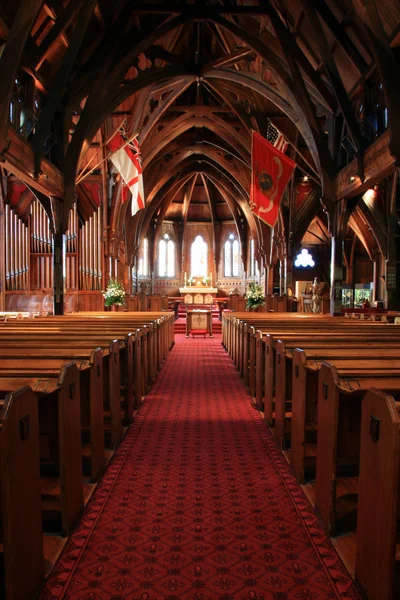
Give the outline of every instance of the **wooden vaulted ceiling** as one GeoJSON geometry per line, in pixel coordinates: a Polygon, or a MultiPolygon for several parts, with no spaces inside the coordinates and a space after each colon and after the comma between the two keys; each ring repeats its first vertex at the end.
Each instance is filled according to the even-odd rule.
{"type": "MultiPolygon", "coordinates": [[[[376,63],[366,25],[377,14],[382,31],[394,48],[399,42],[400,7],[396,0],[372,3],[368,9],[361,0],[302,0],[154,2],[132,2],[128,0],[36,0],[28,1],[2,3],[0,10],[0,37],[18,56],[14,62],[33,77],[41,100],[35,128],[28,141],[34,149],[36,166],[45,153],[46,141],[51,134],[57,139],[51,159],[63,172],[65,210],[75,201],[76,180],[87,165],[97,164],[103,144],[121,124],[129,137],[137,133],[142,155],[147,208],[126,223],[137,245],[153,219],[224,221],[235,220],[239,232],[245,228],[260,242],[265,238],[265,227],[252,215],[248,206],[251,166],[251,128],[265,135],[268,117],[301,153],[292,153],[300,168],[310,174],[325,196],[331,195],[335,169],[334,152],[328,143],[334,115],[342,114],[356,153],[366,145],[351,104],[362,82],[376,63]]],[[[0,66],[10,83],[16,72],[6,44],[0,66]]],[[[86,207],[84,190],[79,192],[84,214],[90,214],[90,197],[86,207]]],[[[4,118],[7,102],[0,105],[0,120],[4,118]]],[[[307,215],[298,227],[306,230],[307,215]]],[[[315,210],[317,193],[309,208],[315,210]]]]}

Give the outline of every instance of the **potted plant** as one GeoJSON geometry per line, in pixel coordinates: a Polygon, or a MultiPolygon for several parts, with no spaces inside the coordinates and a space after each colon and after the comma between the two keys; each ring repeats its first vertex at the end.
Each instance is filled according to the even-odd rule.
{"type": "Polygon", "coordinates": [[[250,282],[247,291],[245,295],[246,301],[246,309],[254,311],[260,306],[264,304],[265,297],[260,285],[254,282],[250,282]]]}
{"type": "Polygon", "coordinates": [[[107,287],[105,291],[103,291],[103,296],[105,300],[105,307],[111,307],[112,311],[113,310],[117,309],[113,307],[124,305],[126,293],[123,285],[114,279],[110,279],[108,283],[107,287]]]}

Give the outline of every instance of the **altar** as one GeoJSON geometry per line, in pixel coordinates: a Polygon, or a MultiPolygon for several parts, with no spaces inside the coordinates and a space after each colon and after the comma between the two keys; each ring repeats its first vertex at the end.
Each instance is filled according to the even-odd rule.
{"type": "Polygon", "coordinates": [[[178,289],[181,295],[185,304],[213,304],[214,299],[218,292],[218,288],[215,288],[207,286],[187,286],[178,289]]]}

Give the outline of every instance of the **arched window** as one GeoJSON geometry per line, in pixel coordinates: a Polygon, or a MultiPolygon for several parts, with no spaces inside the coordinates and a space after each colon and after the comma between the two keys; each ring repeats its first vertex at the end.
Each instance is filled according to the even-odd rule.
{"type": "Polygon", "coordinates": [[[238,240],[233,233],[230,233],[224,245],[224,277],[239,277],[239,266],[240,262],[239,253],[239,244],[238,240]]]}
{"type": "Polygon", "coordinates": [[[201,235],[197,235],[191,246],[191,276],[198,277],[206,277],[208,270],[208,246],[204,239],[201,235]]]}
{"type": "Polygon", "coordinates": [[[139,261],[138,275],[140,276],[147,277],[148,275],[148,241],[147,237],[143,240],[143,244],[142,255],[139,261]]]}
{"type": "Polygon", "coordinates": [[[160,240],[159,245],[158,268],[160,278],[161,277],[175,277],[175,243],[171,240],[169,235],[165,233],[160,240]]]}
{"type": "Polygon", "coordinates": [[[258,264],[255,257],[255,244],[254,239],[251,239],[250,244],[250,277],[258,277],[259,275],[259,271],[258,264]]]}

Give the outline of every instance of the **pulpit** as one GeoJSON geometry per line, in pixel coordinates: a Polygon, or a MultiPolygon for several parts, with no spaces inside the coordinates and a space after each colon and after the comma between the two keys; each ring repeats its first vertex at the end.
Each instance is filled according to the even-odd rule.
{"type": "Polygon", "coordinates": [[[204,335],[206,338],[207,332],[211,338],[212,336],[212,313],[211,309],[194,309],[190,310],[187,310],[186,319],[186,337],[188,338],[191,333],[193,337],[196,335],[204,335]]]}

